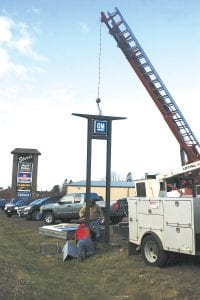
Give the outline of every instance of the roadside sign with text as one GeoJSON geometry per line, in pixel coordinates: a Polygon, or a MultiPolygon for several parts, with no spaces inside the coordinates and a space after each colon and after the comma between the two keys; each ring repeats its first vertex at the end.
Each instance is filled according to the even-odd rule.
{"type": "Polygon", "coordinates": [[[17,182],[24,183],[31,183],[32,181],[32,172],[18,172],[17,177],[17,182]]]}

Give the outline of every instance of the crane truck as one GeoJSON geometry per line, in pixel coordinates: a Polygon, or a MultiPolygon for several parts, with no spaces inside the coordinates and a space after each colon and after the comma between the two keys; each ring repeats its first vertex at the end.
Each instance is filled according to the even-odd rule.
{"type": "Polygon", "coordinates": [[[200,198],[196,196],[196,186],[200,184],[200,144],[167,88],[154,68],[148,57],[117,7],[114,12],[110,13],[101,12],[101,22],[105,23],[111,35],[115,40],[131,66],[139,78],[162,115],[166,123],[179,143],[182,166],[178,170],[164,174],[159,174],[136,182],[136,197],[128,198],[129,226],[129,255],[141,252],[146,264],[154,266],[164,266],[168,259],[169,253],[182,253],[192,255],[200,255],[200,198]],[[175,188],[179,193],[176,197],[170,192],[175,188]],[[189,188],[190,193],[186,192],[189,188]]]}

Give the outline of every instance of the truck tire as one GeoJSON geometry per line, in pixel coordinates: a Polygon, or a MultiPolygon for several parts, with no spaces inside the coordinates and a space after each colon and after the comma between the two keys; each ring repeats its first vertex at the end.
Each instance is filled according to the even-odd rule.
{"type": "Polygon", "coordinates": [[[34,221],[39,221],[41,218],[41,214],[39,210],[34,210],[31,215],[31,219],[34,221]]]}
{"type": "Polygon", "coordinates": [[[166,263],[167,261],[168,255],[166,251],[162,250],[160,243],[157,238],[151,235],[147,235],[143,240],[142,242],[141,249],[142,255],[144,260],[147,265],[163,267],[166,263]]]}
{"type": "Polygon", "coordinates": [[[46,224],[50,225],[55,223],[55,218],[53,212],[49,211],[48,211],[44,213],[43,219],[46,224]]]}
{"type": "Polygon", "coordinates": [[[110,217],[110,219],[112,223],[113,224],[117,224],[122,221],[123,217],[119,216],[113,216],[115,217],[110,217]]]}

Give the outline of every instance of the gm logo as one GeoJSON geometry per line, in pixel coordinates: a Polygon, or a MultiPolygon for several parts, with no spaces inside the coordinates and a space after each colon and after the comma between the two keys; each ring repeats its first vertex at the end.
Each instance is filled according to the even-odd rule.
{"type": "Polygon", "coordinates": [[[93,125],[94,123],[93,133],[96,135],[107,135],[107,121],[105,120],[94,120],[94,121],[93,125]]]}

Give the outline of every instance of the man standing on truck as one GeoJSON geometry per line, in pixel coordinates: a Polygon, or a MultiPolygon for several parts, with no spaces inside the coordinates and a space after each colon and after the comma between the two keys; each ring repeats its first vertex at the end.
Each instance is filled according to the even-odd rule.
{"type": "MultiPolygon", "coordinates": [[[[104,215],[102,209],[96,202],[94,199],[90,199],[90,227],[95,233],[95,238],[98,240],[100,236],[100,221],[104,219],[104,215]]],[[[79,215],[82,220],[85,220],[86,216],[86,202],[82,207],[79,213],[79,215]]]]}

